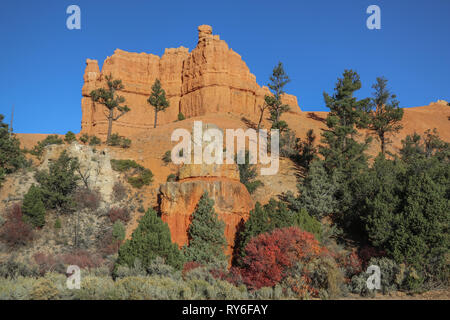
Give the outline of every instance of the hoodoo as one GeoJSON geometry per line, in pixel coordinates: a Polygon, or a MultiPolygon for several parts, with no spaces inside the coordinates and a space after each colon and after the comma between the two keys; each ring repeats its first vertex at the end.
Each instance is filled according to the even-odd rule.
{"type": "MultiPolygon", "coordinates": [[[[212,26],[202,25],[198,27],[198,44],[191,52],[183,47],[166,49],[161,57],[152,54],[142,53],[132,53],[117,49],[112,56],[107,58],[104,63],[101,72],[96,60],[87,59],[82,92],[82,133],[93,134],[104,137],[107,131],[107,121],[104,115],[104,107],[93,102],[89,95],[92,90],[104,86],[105,76],[112,74],[114,78],[121,79],[125,87],[121,94],[126,98],[127,104],[132,110],[114,123],[114,131],[122,135],[129,135],[147,130],[153,127],[154,111],[149,108],[146,100],[150,94],[151,87],[156,78],[160,79],[163,87],[166,91],[170,106],[165,112],[158,114],[158,123],[162,125],[175,121],[180,111],[186,118],[214,113],[230,113],[251,116],[259,114],[259,107],[264,101],[264,96],[270,93],[267,87],[260,87],[241,56],[228,47],[227,43],[218,36],[212,34],[212,26]]],[[[291,106],[291,111],[299,110],[296,96],[286,94],[283,99],[291,106]]]]}

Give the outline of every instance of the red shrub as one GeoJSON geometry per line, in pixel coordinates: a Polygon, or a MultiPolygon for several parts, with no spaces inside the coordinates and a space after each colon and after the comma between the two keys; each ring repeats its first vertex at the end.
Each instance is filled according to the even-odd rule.
{"type": "Polygon", "coordinates": [[[58,263],[54,256],[50,254],[45,254],[41,252],[39,252],[33,255],[34,262],[35,261],[39,268],[39,273],[43,276],[46,272],[53,271],[57,268],[58,263]]]}
{"type": "Polygon", "coordinates": [[[77,204],[80,208],[88,208],[92,210],[94,210],[98,209],[100,202],[101,198],[100,193],[96,190],[91,190],[86,188],[82,188],[82,189],[77,190],[74,195],[74,199],[77,204]]]}
{"type": "Polygon", "coordinates": [[[111,208],[109,212],[109,216],[112,223],[114,223],[118,220],[120,220],[125,223],[127,223],[130,219],[130,215],[127,209],[125,208],[111,208]]]}
{"type": "Polygon", "coordinates": [[[64,264],[69,265],[75,265],[82,269],[85,268],[94,268],[98,267],[102,265],[103,261],[101,257],[97,255],[93,255],[87,251],[85,250],[78,250],[74,252],[69,254],[66,254],[61,257],[64,264]]]}
{"type": "Polygon", "coordinates": [[[24,245],[29,242],[33,240],[33,231],[31,226],[23,221],[22,216],[21,205],[15,204],[10,209],[7,216],[7,220],[3,226],[1,230],[0,236],[8,245],[13,246],[20,245],[24,245]]]}
{"type": "Polygon", "coordinates": [[[361,248],[359,252],[359,256],[362,261],[363,268],[365,269],[367,266],[367,265],[371,258],[376,258],[380,257],[385,256],[385,252],[369,246],[364,246],[366,247],[361,248]]]}
{"type": "Polygon", "coordinates": [[[182,274],[184,275],[190,271],[197,268],[202,267],[202,264],[199,263],[195,261],[188,261],[190,262],[186,262],[183,266],[182,274]]]}
{"type": "Polygon", "coordinates": [[[363,268],[363,264],[362,261],[356,252],[357,251],[353,251],[350,253],[346,252],[345,254],[340,254],[336,256],[336,260],[340,268],[343,269],[345,277],[345,281],[349,282],[353,276],[358,274],[362,272],[363,268]]]}
{"type": "Polygon", "coordinates": [[[307,262],[311,259],[320,255],[325,251],[311,233],[303,231],[295,227],[289,227],[275,230],[271,233],[262,234],[252,239],[245,248],[246,255],[243,261],[244,267],[242,270],[243,282],[251,289],[258,289],[262,287],[272,287],[281,281],[286,275],[287,269],[298,261],[307,262]]]}

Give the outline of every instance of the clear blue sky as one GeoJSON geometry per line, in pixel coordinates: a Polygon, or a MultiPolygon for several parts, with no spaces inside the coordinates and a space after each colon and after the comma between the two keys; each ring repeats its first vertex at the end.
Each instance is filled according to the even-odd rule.
{"type": "Polygon", "coordinates": [[[15,104],[14,132],[31,133],[64,133],[70,130],[79,133],[81,117],[81,91],[86,58],[97,59],[100,64],[117,48],[129,51],[162,54],[165,48],[183,46],[194,49],[197,39],[197,26],[203,24],[213,25],[213,34],[218,34],[244,59],[260,85],[265,85],[273,67],[278,61],[282,61],[292,81],[287,87],[288,92],[297,96],[302,110],[324,110],[323,91],[331,92],[338,76],[348,67],[360,73],[363,85],[358,97],[371,95],[371,86],[377,76],[385,76],[404,107],[420,106],[439,99],[450,100],[450,0],[314,0],[268,1],[259,0],[155,1],[133,0],[120,1],[108,0],[41,0],[37,1],[1,0],[0,6],[0,111],[9,123],[11,106],[15,104]],[[81,30],[67,30],[66,25],[66,7],[76,3],[81,9],[81,30]],[[381,7],[381,30],[367,30],[366,25],[366,9],[371,3],[381,7]]]}

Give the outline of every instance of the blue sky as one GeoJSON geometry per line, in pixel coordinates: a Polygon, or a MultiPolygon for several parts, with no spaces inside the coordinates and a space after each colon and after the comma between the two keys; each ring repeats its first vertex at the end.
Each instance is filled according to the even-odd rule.
{"type": "Polygon", "coordinates": [[[15,103],[14,132],[31,133],[64,133],[70,130],[79,133],[81,117],[81,91],[86,58],[96,59],[101,63],[118,48],[129,51],[162,54],[165,48],[183,46],[194,49],[197,39],[197,26],[203,24],[213,25],[213,34],[218,34],[244,59],[260,85],[265,85],[273,67],[278,61],[282,61],[291,80],[287,87],[287,92],[296,95],[303,110],[324,110],[323,91],[332,92],[337,78],[348,67],[360,73],[363,86],[357,96],[364,97],[371,95],[371,87],[377,76],[385,76],[404,107],[420,106],[439,99],[450,101],[450,0],[369,0],[274,1],[254,0],[200,1],[88,0],[42,0],[38,1],[2,0],[0,4],[0,111],[9,123],[11,107],[15,103]],[[81,9],[81,30],[67,30],[66,25],[66,7],[76,3],[81,9]],[[367,8],[371,3],[381,7],[381,30],[370,30],[366,28],[367,8]]]}

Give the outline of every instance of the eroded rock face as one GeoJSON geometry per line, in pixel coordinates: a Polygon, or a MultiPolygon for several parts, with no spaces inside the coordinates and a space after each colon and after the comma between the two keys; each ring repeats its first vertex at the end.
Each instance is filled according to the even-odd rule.
{"type": "MultiPolygon", "coordinates": [[[[183,113],[186,117],[190,117],[219,112],[229,112],[246,115],[255,115],[259,113],[258,107],[263,103],[265,95],[270,93],[267,87],[261,87],[256,83],[256,79],[240,56],[235,52],[218,36],[212,34],[212,28],[206,25],[198,26],[198,45],[189,53],[188,49],[183,47],[167,49],[161,57],[152,54],[127,52],[117,49],[112,56],[105,59],[101,73],[96,60],[87,59],[82,92],[82,132],[102,136],[106,135],[107,125],[103,106],[92,102],[89,93],[96,88],[105,86],[105,76],[111,74],[115,78],[122,79],[125,89],[121,93],[126,99],[126,103],[132,110],[113,124],[113,131],[123,135],[129,135],[146,130],[153,127],[154,113],[153,109],[147,102],[151,87],[156,78],[160,79],[171,106],[165,111],[158,114],[158,124],[165,124],[176,120],[179,112],[183,113]]],[[[299,111],[296,97],[289,95],[285,95],[284,100],[291,105],[291,109],[299,111]]]]}
{"type": "MultiPolygon", "coordinates": [[[[91,147],[74,142],[68,146],[64,144],[47,146],[45,150],[42,162],[38,168],[40,170],[48,170],[50,162],[57,160],[61,153],[65,150],[69,156],[73,157],[78,159],[80,168],[78,174],[82,174],[85,178],[89,188],[92,189],[98,190],[102,199],[101,205],[105,206],[113,200],[112,196],[114,183],[118,180],[118,175],[112,168],[110,162],[110,156],[107,150],[100,151],[96,151],[91,147]]],[[[84,188],[84,185],[83,179],[79,179],[78,184],[84,188]]]]}
{"type": "Polygon", "coordinates": [[[228,246],[226,250],[226,255],[231,255],[233,249],[235,236],[239,222],[248,220],[248,215],[253,206],[250,196],[245,186],[238,181],[225,178],[208,178],[204,177],[176,182],[168,182],[162,185],[160,189],[160,201],[161,216],[163,220],[168,223],[171,232],[172,240],[177,243],[180,247],[188,243],[188,229],[192,218],[191,217],[203,193],[207,191],[209,195],[215,202],[214,208],[218,215],[219,219],[225,222],[225,235],[227,240],[228,246]]]}

